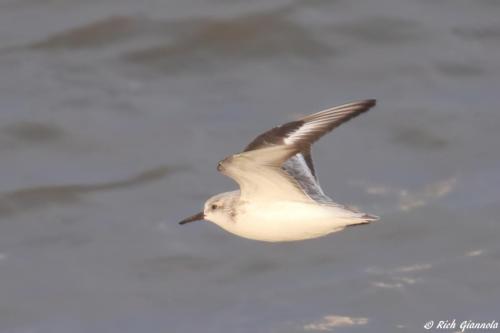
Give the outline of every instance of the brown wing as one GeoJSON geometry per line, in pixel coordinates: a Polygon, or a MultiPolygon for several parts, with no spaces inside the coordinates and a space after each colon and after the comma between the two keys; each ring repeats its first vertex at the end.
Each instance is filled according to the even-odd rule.
{"type": "Polygon", "coordinates": [[[347,104],[332,108],[307,116],[299,120],[286,123],[276,127],[258,136],[251,142],[247,146],[243,152],[259,149],[273,145],[293,145],[297,147],[297,153],[301,153],[312,175],[316,177],[310,150],[313,143],[330,131],[358,115],[367,111],[376,104],[376,100],[370,99],[347,104]]]}

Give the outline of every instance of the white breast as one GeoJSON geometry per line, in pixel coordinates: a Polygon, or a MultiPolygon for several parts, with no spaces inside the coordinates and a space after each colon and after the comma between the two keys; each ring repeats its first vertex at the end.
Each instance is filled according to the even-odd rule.
{"type": "Polygon", "coordinates": [[[257,240],[272,242],[291,241],[320,237],[330,233],[342,230],[346,226],[354,223],[359,222],[359,214],[337,207],[324,206],[308,203],[284,201],[268,202],[255,202],[242,204],[236,209],[236,213],[232,220],[221,223],[216,223],[226,230],[241,237],[257,240]]]}

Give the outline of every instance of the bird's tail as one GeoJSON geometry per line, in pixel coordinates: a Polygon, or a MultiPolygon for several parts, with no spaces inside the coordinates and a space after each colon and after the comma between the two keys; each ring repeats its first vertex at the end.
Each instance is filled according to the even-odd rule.
{"type": "Polygon", "coordinates": [[[365,215],[364,213],[362,217],[361,215],[361,219],[362,219],[368,222],[368,223],[373,222],[380,220],[379,216],[368,214],[365,213],[365,215]]]}
{"type": "Polygon", "coordinates": [[[380,218],[378,216],[364,213],[358,218],[360,219],[356,221],[346,226],[348,226],[348,227],[360,225],[368,224],[379,220],[380,218]]]}

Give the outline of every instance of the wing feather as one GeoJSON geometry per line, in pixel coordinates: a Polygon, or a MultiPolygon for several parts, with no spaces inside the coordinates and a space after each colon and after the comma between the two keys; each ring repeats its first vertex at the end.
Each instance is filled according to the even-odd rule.
{"type": "Polygon", "coordinates": [[[306,201],[314,202],[304,191],[296,180],[283,170],[281,166],[287,160],[295,153],[291,147],[283,146],[274,146],[230,156],[219,163],[218,168],[220,172],[236,181],[240,187],[241,197],[242,200],[281,200],[306,201]]]}
{"type": "Polygon", "coordinates": [[[244,152],[260,149],[267,146],[284,144],[290,145],[296,144],[306,161],[307,166],[314,177],[317,179],[310,151],[312,144],[325,134],[344,123],[362,113],[367,111],[376,104],[376,100],[370,99],[361,101],[350,103],[324,110],[295,121],[289,122],[271,129],[261,134],[251,141],[244,150],[244,152]]]}
{"type": "Polygon", "coordinates": [[[313,164],[310,151],[312,144],[324,135],[345,122],[368,110],[376,104],[375,100],[364,100],[328,109],[276,127],[258,136],[251,142],[247,146],[242,153],[228,157],[219,163],[218,170],[232,178],[239,184],[242,197],[256,200],[279,199],[323,202],[328,203],[332,202],[330,198],[326,196],[318,183],[313,164]]]}

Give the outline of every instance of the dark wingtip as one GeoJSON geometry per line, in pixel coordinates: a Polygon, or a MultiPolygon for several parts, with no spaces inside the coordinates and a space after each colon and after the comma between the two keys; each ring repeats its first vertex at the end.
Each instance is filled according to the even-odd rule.
{"type": "Polygon", "coordinates": [[[368,108],[374,107],[377,103],[376,99],[368,99],[361,102],[361,103],[365,105],[368,108]]]}
{"type": "Polygon", "coordinates": [[[349,111],[344,113],[338,118],[334,118],[331,122],[331,126],[322,131],[318,136],[312,140],[304,140],[305,146],[300,149],[304,151],[315,141],[327,132],[347,121],[367,111],[376,105],[376,99],[367,99],[365,100],[360,100],[349,103],[321,111],[307,116],[299,120],[286,123],[261,134],[254,139],[244,150],[244,152],[258,149],[271,144],[277,144],[279,145],[283,143],[283,139],[301,127],[305,121],[309,121],[323,115],[328,114],[328,112],[345,111],[349,111]]]}

